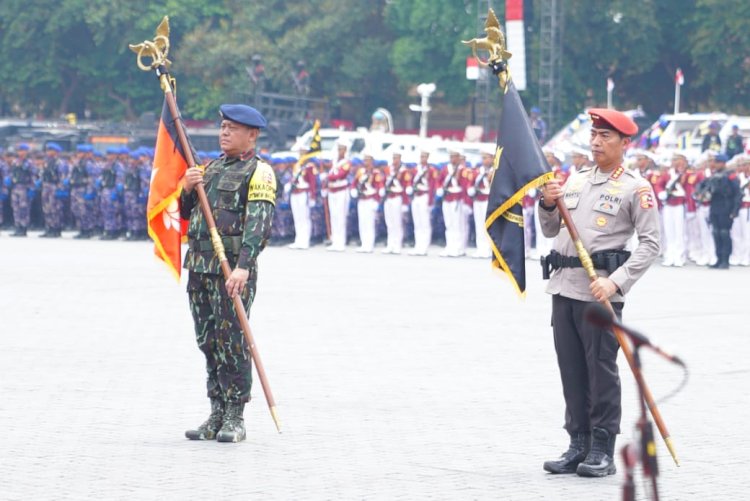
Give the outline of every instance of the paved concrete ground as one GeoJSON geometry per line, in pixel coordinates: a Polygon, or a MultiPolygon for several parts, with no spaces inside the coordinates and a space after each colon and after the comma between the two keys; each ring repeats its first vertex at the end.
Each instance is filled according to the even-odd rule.
{"type": "MultiPolygon", "coordinates": [[[[479,260],[429,258],[338,253],[270,248],[262,255],[260,286],[251,321],[276,399],[285,433],[276,434],[258,383],[246,415],[250,436],[244,444],[193,443],[182,438],[184,429],[199,424],[207,415],[202,358],[194,343],[184,284],[178,286],[144,243],[27,239],[0,238],[0,499],[214,499],[239,494],[231,499],[618,499],[623,470],[605,480],[546,475],[541,462],[557,456],[567,443],[562,426],[563,404],[549,325],[550,307],[536,263],[529,262],[529,294],[523,303],[507,281],[479,260]]],[[[692,370],[687,389],[660,407],[683,465],[676,469],[660,441],[658,445],[663,499],[739,499],[747,496],[750,407],[748,300],[750,268],[721,271],[654,267],[632,292],[624,319],[685,359],[692,370]]],[[[644,354],[645,375],[657,399],[679,383],[681,371],[650,354],[644,354]]],[[[637,409],[632,376],[622,360],[624,410],[622,444],[632,438],[637,409]]]]}

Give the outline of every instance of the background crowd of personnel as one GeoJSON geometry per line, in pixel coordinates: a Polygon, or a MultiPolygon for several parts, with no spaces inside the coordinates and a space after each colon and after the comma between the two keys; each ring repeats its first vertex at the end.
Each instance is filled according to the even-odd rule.
{"type": "MultiPolygon", "coordinates": [[[[383,253],[400,254],[407,246],[409,255],[426,255],[430,245],[443,246],[440,256],[490,258],[491,250],[483,228],[495,152],[487,148],[473,164],[459,150],[451,151],[447,162],[432,163],[430,150],[419,152],[419,161],[405,161],[399,152],[386,159],[372,151],[350,156],[349,145],[341,139],[332,149],[300,163],[296,157],[262,153],[261,157],[274,168],[280,189],[270,245],[285,245],[302,250],[326,242],[330,251],[343,251],[350,247],[365,253],[374,251],[376,244],[384,243],[383,253]]],[[[42,237],[59,238],[63,229],[77,230],[76,238],[146,240],[146,206],[153,159],[152,149],[108,148],[103,154],[87,144],[79,145],[76,152],[64,152],[56,143],[47,143],[42,151],[32,151],[26,143],[0,153],[0,227],[13,230],[12,236],[26,236],[28,228],[45,228],[42,237]]],[[[697,159],[680,150],[658,155],[644,149],[630,149],[625,164],[649,181],[657,198],[663,229],[662,265],[681,267],[691,260],[699,265],[750,265],[750,155],[736,152],[731,157],[708,146],[697,159]],[[712,179],[726,179],[737,188],[736,200],[726,205],[731,229],[719,229],[711,217],[712,179]]],[[[542,236],[533,212],[539,196],[532,191],[523,199],[528,256],[547,255],[552,243],[542,236]]],[[[572,147],[567,155],[554,151],[545,151],[549,165],[561,180],[590,163],[590,153],[584,149],[572,147]]],[[[216,152],[197,152],[204,164],[216,156],[216,152]]]]}

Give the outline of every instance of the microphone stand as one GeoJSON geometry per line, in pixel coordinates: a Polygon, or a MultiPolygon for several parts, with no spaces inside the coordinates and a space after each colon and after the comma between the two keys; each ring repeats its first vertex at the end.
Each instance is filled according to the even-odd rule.
{"type": "Polygon", "coordinates": [[[639,354],[639,350],[643,343],[643,340],[624,332],[629,336],[634,347],[633,353],[634,367],[633,373],[638,387],[640,415],[637,424],[640,436],[640,454],[637,454],[633,444],[628,444],[622,448],[622,455],[626,469],[626,477],[623,487],[623,501],[635,501],[635,486],[633,480],[633,471],[636,464],[640,459],[644,477],[651,479],[652,491],[652,500],[659,501],[657,480],[658,468],[652,423],[649,421],[644,396],[644,381],[641,362],[639,354]]]}

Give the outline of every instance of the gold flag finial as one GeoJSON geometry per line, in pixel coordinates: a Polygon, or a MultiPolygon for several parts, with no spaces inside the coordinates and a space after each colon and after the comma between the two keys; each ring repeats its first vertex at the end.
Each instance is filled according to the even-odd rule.
{"type": "Polygon", "coordinates": [[[152,41],[145,41],[139,44],[130,44],[129,48],[137,54],[137,62],[138,66],[141,70],[148,71],[153,70],[161,66],[165,66],[168,69],[171,63],[167,57],[170,48],[169,37],[169,23],[168,16],[164,16],[160,24],[156,29],[156,35],[152,41]],[[142,58],[151,57],[151,64],[146,64],[142,58]]]}
{"type": "Polygon", "coordinates": [[[462,41],[463,44],[471,46],[473,55],[481,66],[491,67],[494,73],[498,76],[500,85],[504,90],[508,79],[507,60],[513,55],[506,50],[506,44],[504,35],[500,27],[500,23],[491,7],[488,12],[487,20],[485,24],[485,30],[486,36],[482,38],[477,38],[467,41],[462,41]],[[483,61],[477,54],[477,49],[482,50],[486,50],[489,54],[487,61],[483,61]]]}

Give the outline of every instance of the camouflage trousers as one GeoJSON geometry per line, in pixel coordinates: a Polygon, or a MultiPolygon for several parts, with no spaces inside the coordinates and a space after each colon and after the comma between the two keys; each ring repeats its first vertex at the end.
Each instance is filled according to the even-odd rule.
{"type": "Polygon", "coordinates": [[[126,191],[124,195],[124,205],[127,231],[128,230],[132,232],[137,231],[141,231],[146,229],[146,203],[139,201],[138,193],[129,191],[126,191]]]}
{"type": "Polygon", "coordinates": [[[71,211],[74,217],[78,222],[80,231],[90,231],[95,227],[96,217],[96,199],[86,200],[85,195],[87,191],[87,187],[76,187],[71,189],[71,211]]]}
{"type": "Polygon", "coordinates": [[[56,184],[44,183],[42,187],[42,209],[46,228],[50,230],[58,230],[62,229],[63,208],[63,204],[61,199],[57,198],[56,193],[58,188],[56,184]]]}
{"type": "Polygon", "coordinates": [[[104,230],[113,232],[121,230],[121,214],[120,201],[116,196],[116,192],[114,188],[104,188],[101,191],[99,200],[104,230]]]}
{"type": "MultiPolygon", "coordinates": [[[[219,397],[225,400],[239,400],[245,402],[249,401],[252,382],[251,361],[249,349],[244,337],[231,300],[226,292],[224,278],[220,275],[197,273],[190,271],[187,288],[191,311],[194,321],[196,338],[198,346],[206,358],[207,384],[207,394],[209,398],[219,397]]],[[[256,282],[251,279],[243,290],[241,298],[248,314],[254,298],[256,282]]]]}
{"type": "Polygon", "coordinates": [[[30,223],[30,210],[31,200],[29,196],[29,186],[25,184],[19,184],[14,186],[13,186],[11,194],[11,204],[14,220],[17,227],[27,228],[30,223]]]}

